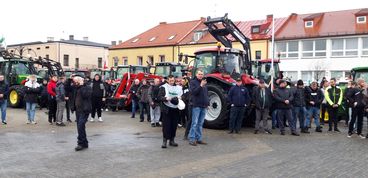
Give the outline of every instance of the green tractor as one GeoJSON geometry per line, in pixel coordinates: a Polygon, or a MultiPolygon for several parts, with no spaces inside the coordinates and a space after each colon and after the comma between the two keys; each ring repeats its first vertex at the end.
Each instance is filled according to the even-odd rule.
{"type": "MultiPolygon", "coordinates": [[[[24,91],[23,92],[24,85],[28,76],[33,75],[37,75],[37,69],[34,66],[34,61],[25,58],[17,57],[11,54],[4,50],[0,51],[0,74],[5,75],[5,80],[9,85],[10,89],[9,90],[9,95],[8,102],[11,107],[22,107],[23,103],[24,91]]],[[[42,79],[41,77],[37,76],[37,80],[40,82],[42,79]]]]}
{"type": "Polygon", "coordinates": [[[368,67],[355,67],[357,68],[353,68],[351,71],[353,78],[354,81],[357,81],[357,79],[361,78],[365,80],[367,83],[368,81],[368,67]]]}

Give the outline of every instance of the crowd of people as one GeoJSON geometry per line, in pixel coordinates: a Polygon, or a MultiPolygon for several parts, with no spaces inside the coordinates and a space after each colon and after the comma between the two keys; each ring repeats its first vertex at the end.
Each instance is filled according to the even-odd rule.
{"type": "MultiPolygon", "coordinates": [[[[281,135],[285,135],[285,128],[289,127],[291,135],[298,136],[302,133],[310,133],[311,124],[313,119],[316,132],[322,132],[326,113],[328,113],[328,131],[340,132],[338,125],[338,116],[339,108],[344,107],[346,112],[345,123],[348,128],[348,134],[349,138],[355,133],[362,138],[368,138],[368,133],[365,137],[362,132],[364,116],[368,114],[368,95],[366,83],[362,78],[356,81],[349,81],[348,85],[344,92],[337,84],[336,79],[332,78],[328,81],[324,78],[320,84],[315,81],[311,82],[309,86],[305,86],[301,79],[295,85],[282,79],[276,81],[274,88],[269,87],[264,81],[260,80],[258,86],[251,88],[243,85],[241,78],[236,78],[236,84],[227,90],[227,100],[229,104],[229,134],[239,134],[243,123],[243,119],[255,120],[254,135],[263,132],[272,135],[272,130],[279,129],[281,135]],[[253,109],[255,118],[251,118],[252,114],[246,114],[253,109]],[[267,124],[270,117],[272,121],[272,125],[267,124]]],[[[181,77],[168,76],[165,80],[157,79],[151,81],[135,79],[129,92],[132,99],[132,107],[131,118],[134,118],[139,107],[139,122],[149,121],[152,127],[162,127],[163,141],[161,147],[166,148],[170,146],[176,147],[179,145],[175,142],[177,127],[185,127],[184,140],[188,140],[190,145],[207,144],[203,139],[202,129],[209,104],[207,81],[202,70],[197,70],[193,79],[189,74],[181,77]]],[[[106,98],[112,95],[113,89],[110,80],[102,81],[100,75],[96,74],[92,80],[73,75],[69,78],[55,76],[51,76],[49,81],[44,81],[39,85],[36,76],[32,75],[28,78],[24,88],[24,98],[28,119],[26,124],[37,124],[35,119],[36,105],[38,104],[40,109],[48,107],[48,120],[51,125],[64,126],[64,114],[66,110],[66,121],[72,123],[71,114],[75,113],[78,133],[78,145],[74,150],[78,151],[89,147],[85,129],[85,125],[90,116],[90,122],[98,121],[103,123],[102,112],[106,108],[105,104],[106,98]]],[[[4,76],[0,75],[0,100],[2,123],[7,125],[6,114],[7,100],[9,93],[9,87],[4,80],[4,76]]]]}

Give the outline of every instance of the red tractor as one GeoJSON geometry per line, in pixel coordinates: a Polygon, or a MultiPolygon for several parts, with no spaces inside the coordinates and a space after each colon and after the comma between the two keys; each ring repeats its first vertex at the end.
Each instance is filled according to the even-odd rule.
{"type": "MultiPolygon", "coordinates": [[[[245,86],[251,91],[254,85],[258,84],[258,80],[252,75],[252,68],[250,44],[249,40],[237,27],[229,18],[228,20],[227,13],[224,17],[214,18],[208,17],[204,23],[208,28],[209,33],[218,41],[222,43],[225,46],[223,48],[219,42],[217,46],[211,47],[207,47],[201,48],[194,52],[195,56],[190,56],[186,55],[183,57],[193,57],[194,61],[192,75],[195,76],[197,70],[202,70],[207,78],[207,83],[210,105],[207,111],[205,119],[205,128],[222,129],[228,127],[230,105],[227,100],[227,92],[235,83],[235,78],[241,78],[245,86]],[[232,43],[234,40],[240,42],[244,49],[236,49],[232,48],[232,43]]],[[[271,61],[260,61],[257,64],[260,71],[262,71],[263,66],[271,64],[271,61]]],[[[254,118],[250,119],[246,119],[245,124],[250,126],[254,124],[254,118]]],[[[253,117],[252,110],[248,110],[247,115],[253,117]]],[[[182,60],[183,56],[179,56],[179,60],[182,60]]]]}

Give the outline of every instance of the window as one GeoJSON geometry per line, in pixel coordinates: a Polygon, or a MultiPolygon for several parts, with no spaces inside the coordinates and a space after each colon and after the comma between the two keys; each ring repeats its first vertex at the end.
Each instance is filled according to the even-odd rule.
{"type": "Polygon", "coordinates": [[[79,58],[75,58],[75,68],[79,68],[79,58]]]}
{"type": "Polygon", "coordinates": [[[298,72],[296,71],[285,71],[284,73],[284,77],[288,79],[290,79],[290,81],[297,81],[298,79],[298,72]]]}
{"type": "Polygon", "coordinates": [[[305,40],[307,41],[302,41],[302,57],[308,58],[309,57],[325,57],[326,55],[326,40],[305,40]]]}
{"type": "Polygon", "coordinates": [[[165,55],[161,55],[159,56],[160,58],[160,62],[165,62],[165,55]]]}
{"type": "Polygon", "coordinates": [[[46,54],[45,57],[47,59],[49,59],[49,54],[46,54]]]}
{"type": "Polygon", "coordinates": [[[156,38],[157,37],[153,37],[148,41],[150,42],[154,41],[156,38]]]}
{"type": "Polygon", "coordinates": [[[98,58],[98,68],[102,68],[103,67],[102,64],[102,58],[100,58],[102,57],[98,58]]]}
{"type": "Polygon", "coordinates": [[[308,28],[314,27],[313,26],[313,21],[306,21],[305,23],[305,27],[308,28]]]}
{"type": "Polygon", "coordinates": [[[291,41],[287,42],[282,42],[276,43],[276,49],[278,53],[279,53],[281,58],[297,58],[298,56],[298,49],[299,51],[298,41],[291,41]]]}
{"type": "Polygon", "coordinates": [[[45,49],[49,49],[49,46],[46,46],[45,49]]]}
{"type": "Polygon", "coordinates": [[[362,55],[364,56],[368,56],[368,37],[364,37],[366,38],[362,38],[362,55]]]}
{"type": "Polygon", "coordinates": [[[366,23],[366,16],[358,16],[357,19],[357,23],[366,23]]]}
{"type": "Polygon", "coordinates": [[[314,71],[313,74],[313,79],[317,81],[321,81],[324,76],[325,78],[326,74],[324,70],[317,70],[319,71],[314,71]]]}
{"type": "Polygon", "coordinates": [[[343,77],[343,73],[345,72],[342,71],[331,71],[331,78],[336,78],[338,80],[342,78],[343,77]]]}
{"type": "Polygon", "coordinates": [[[133,40],[132,43],[136,43],[139,39],[140,38],[137,38],[133,40]]]}
{"type": "Polygon", "coordinates": [[[255,34],[260,33],[260,26],[252,26],[251,31],[252,34],[255,34]]]}
{"type": "Polygon", "coordinates": [[[69,55],[64,55],[63,60],[63,65],[65,66],[69,66],[69,55]]]}
{"type": "Polygon", "coordinates": [[[40,50],[40,47],[35,48],[38,50],[40,50]]]}
{"type": "Polygon", "coordinates": [[[350,38],[346,39],[333,39],[332,42],[332,54],[331,52],[332,57],[349,56],[357,56],[358,54],[358,38],[350,38]]]}
{"type": "Polygon", "coordinates": [[[261,59],[261,51],[255,51],[256,55],[256,59],[261,59]]]}
{"type": "Polygon", "coordinates": [[[119,58],[116,56],[114,57],[113,58],[114,65],[115,67],[118,66],[119,62],[119,58]]]}
{"type": "Polygon", "coordinates": [[[137,59],[138,66],[139,65],[143,65],[143,57],[142,56],[138,56],[137,59]]]}
{"type": "Polygon", "coordinates": [[[122,57],[123,61],[123,65],[128,65],[128,57],[122,57]]]}
{"type": "Polygon", "coordinates": [[[302,74],[301,78],[303,81],[309,83],[313,80],[312,71],[302,71],[301,76],[302,74]]]}
{"type": "Polygon", "coordinates": [[[194,35],[193,39],[194,41],[195,42],[199,41],[202,37],[203,33],[201,32],[195,32],[194,35]]]}
{"type": "Polygon", "coordinates": [[[154,65],[154,57],[152,56],[148,56],[148,63],[152,65],[154,65]]]}
{"type": "Polygon", "coordinates": [[[172,40],[175,36],[176,35],[173,35],[169,37],[168,40],[172,40]]]}

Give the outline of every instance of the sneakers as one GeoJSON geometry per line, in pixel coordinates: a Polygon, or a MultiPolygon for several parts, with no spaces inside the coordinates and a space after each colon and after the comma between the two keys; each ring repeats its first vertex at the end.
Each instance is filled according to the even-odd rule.
{"type": "Polygon", "coordinates": [[[197,144],[194,140],[194,142],[190,141],[189,144],[192,146],[197,146],[197,144]]]}
{"type": "Polygon", "coordinates": [[[235,131],[231,130],[227,133],[229,134],[233,134],[234,132],[235,131]]]}
{"type": "Polygon", "coordinates": [[[68,119],[67,118],[67,122],[72,123],[72,120],[68,119]]]}
{"type": "Polygon", "coordinates": [[[322,131],[321,127],[317,127],[316,130],[316,132],[322,132],[322,131]]]}
{"type": "Polygon", "coordinates": [[[2,121],[3,126],[4,125],[7,125],[7,122],[6,121],[2,121]]]}
{"type": "Polygon", "coordinates": [[[352,133],[348,133],[347,137],[350,138],[351,138],[353,134],[352,133]]]}
{"type": "Polygon", "coordinates": [[[341,133],[339,129],[335,128],[337,129],[334,129],[334,132],[341,133]]]}
{"type": "Polygon", "coordinates": [[[155,123],[151,123],[151,127],[156,127],[156,124],[155,123]]]}
{"type": "Polygon", "coordinates": [[[56,123],[56,126],[61,126],[62,127],[66,126],[64,123],[60,122],[61,123],[56,123]]]}
{"type": "Polygon", "coordinates": [[[32,122],[30,123],[34,125],[38,123],[34,121],[32,121],[32,122]]]}
{"type": "Polygon", "coordinates": [[[269,130],[265,130],[265,133],[270,134],[271,134],[273,133],[269,130]]]}
{"type": "Polygon", "coordinates": [[[197,141],[197,144],[206,145],[207,145],[207,143],[203,141],[197,141]]]}
{"type": "Polygon", "coordinates": [[[255,129],[254,134],[258,134],[258,130],[256,130],[255,129]]]}
{"type": "Polygon", "coordinates": [[[359,135],[361,139],[365,139],[366,138],[363,134],[359,134],[359,135]]]}
{"type": "Polygon", "coordinates": [[[100,116],[98,119],[98,122],[103,122],[102,118],[100,116]]]}
{"type": "Polygon", "coordinates": [[[78,145],[75,149],[75,151],[81,151],[88,148],[89,147],[83,147],[85,146],[78,145]]]}
{"type": "MultiPolygon", "coordinates": [[[[31,122],[29,120],[25,123],[27,124],[31,124],[31,122]]],[[[49,124],[52,125],[52,123],[49,124]]]]}
{"type": "Polygon", "coordinates": [[[297,136],[301,136],[296,132],[292,132],[292,134],[290,135],[297,136]]]}
{"type": "Polygon", "coordinates": [[[91,117],[90,122],[94,122],[94,118],[92,118],[91,117]]]}
{"type": "Polygon", "coordinates": [[[184,126],[182,124],[178,124],[178,127],[181,128],[184,126]]]}
{"type": "Polygon", "coordinates": [[[109,111],[107,107],[105,110],[106,112],[109,111]]]}

